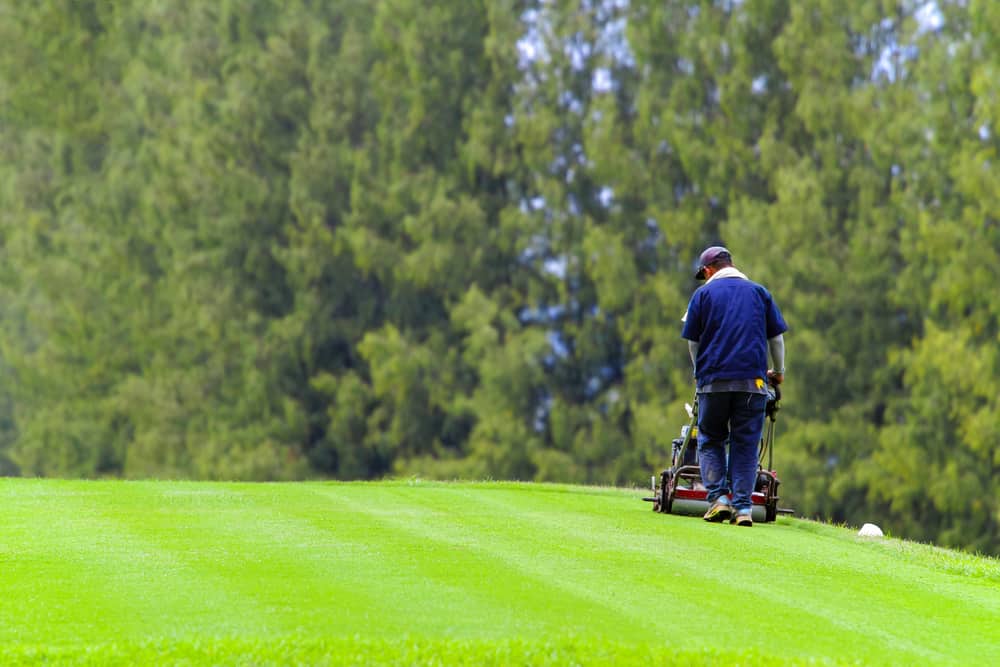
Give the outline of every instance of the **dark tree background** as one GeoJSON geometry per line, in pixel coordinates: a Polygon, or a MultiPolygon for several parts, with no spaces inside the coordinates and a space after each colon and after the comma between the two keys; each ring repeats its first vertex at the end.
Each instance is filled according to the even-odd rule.
{"type": "Polygon", "coordinates": [[[679,319],[694,287],[693,260],[706,244],[725,242],[744,271],[773,291],[789,322],[787,382],[776,456],[787,504],[803,515],[856,523],[876,518],[898,535],[1000,554],[1000,169],[996,166],[1000,115],[1000,5],[986,0],[919,2],[876,0],[619,0],[280,1],[0,1],[0,474],[231,479],[365,479],[399,475],[638,485],[664,466],[694,388],[679,319]]]}

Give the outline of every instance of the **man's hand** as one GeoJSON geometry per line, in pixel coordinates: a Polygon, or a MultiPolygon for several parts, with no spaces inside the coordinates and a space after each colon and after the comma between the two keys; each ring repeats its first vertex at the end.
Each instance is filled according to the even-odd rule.
{"type": "Polygon", "coordinates": [[[768,382],[775,386],[782,384],[783,380],[784,373],[776,372],[772,370],[768,370],[767,373],[768,382]]]}

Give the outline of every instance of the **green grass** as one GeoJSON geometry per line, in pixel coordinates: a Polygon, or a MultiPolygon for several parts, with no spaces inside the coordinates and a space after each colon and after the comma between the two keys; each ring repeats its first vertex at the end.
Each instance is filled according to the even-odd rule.
{"type": "Polygon", "coordinates": [[[1000,565],[998,561],[892,539],[858,539],[854,530],[787,518],[749,530],[652,512],[639,491],[569,486],[492,483],[456,484],[415,482],[258,484],[162,482],[83,482],[0,479],[0,664],[280,664],[657,665],[805,664],[1000,665],[1000,565]]]}

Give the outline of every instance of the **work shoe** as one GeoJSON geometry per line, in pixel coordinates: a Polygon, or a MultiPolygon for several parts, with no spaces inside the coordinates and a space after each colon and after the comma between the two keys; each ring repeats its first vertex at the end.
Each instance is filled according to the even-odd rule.
{"type": "Polygon", "coordinates": [[[719,496],[712,504],[703,517],[705,521],[714,522],[722,522],[728,520],[732,515],[733,511],[729,499],[725,496],[719,496]]]}
{"type": "Polygon", "coordinates": [[[745,509],[734,513],[730,522],[738,526],[749,527],[753,527],[752,512],[750,509],[745,509]]]}

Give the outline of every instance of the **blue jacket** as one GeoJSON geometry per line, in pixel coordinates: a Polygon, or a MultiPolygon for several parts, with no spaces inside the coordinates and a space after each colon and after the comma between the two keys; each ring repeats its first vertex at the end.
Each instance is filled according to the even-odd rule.
{"type": "Polygon", "coordinates": [[[690,300],[681,337],[698,343],[696,362],[697,387],[721,380],[742,380],[765,379],[768,366],[768,340],[785,332],[788,328],[769,291],[762,286],[744,278],[720,276],[697,289],[690,300]]]}

